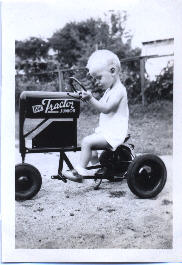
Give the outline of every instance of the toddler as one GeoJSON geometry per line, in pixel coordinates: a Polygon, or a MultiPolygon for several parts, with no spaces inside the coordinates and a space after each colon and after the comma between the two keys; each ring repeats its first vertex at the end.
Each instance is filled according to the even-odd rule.
{"type": "Polygon", "coordinates": [[[102,149],[109,148],[114,151],[119,145],[123,143],[126,136],[127,135],[129,114],[126,89],[121,82],[119,77],[120,69],[121,68],[119,58],[112,52],[108,50],[97,50],[92,54],[88,60],[87,67],[89,73],[94,79],[98,87],[104,89],[105,92],[100,101],[93,97],[90,91],[85,92],[84,90],[82,93],[82,98],[87,101],[95,108],[100,112],[99,127],[96,128],[94,133],[86,137],[82,140],[81,147],[81,153],[79,163],[75,168],[75,170],[63,172],[65,176],[72,181],[81,182],[84,176],[88,176],[93,175],[93,171],[85,169],[90,161],[95,162],[97,161],[96,152],[92,149],[102,149]]]}

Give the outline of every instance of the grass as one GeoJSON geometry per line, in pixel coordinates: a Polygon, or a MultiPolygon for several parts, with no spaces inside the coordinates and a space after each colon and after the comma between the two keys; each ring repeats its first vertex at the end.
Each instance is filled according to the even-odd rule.
{"type": "MultiPolygon", "coordinates": [[[[138,153],[151,153],[159,155],[163,155],[172,154],[172,146],[173,112],[173,107],[172,102],[166,101],[161,101],[159,102],[155,102],[151,104],[144,106],[140,104],[134,105],[129,106],[130,113],[129,126],[129,132],[131,135],[131,139],[128,141],[135,145],[135,151],[138,153]]],[[[88,109],[87,111],[82,111],[78,120],[78,144],[80,144],[82,138],[92,133],[94,129],[98,126],[98,113],[91,114],[88,109]]],[[[25,125],[25,129],[28,130],[37,124],[38,121],[34,120],[29,120],[25,125]]],[[[16,113],[16,134],[15,136],[18,140],[18,113],[16,113]]]]}
{"type": "Polygon", "coordinates": [[[132,141],[135,146],[136,151],[140,153],[152,153],[160,155],[172,154],[173,138],[173,107],[172,102],[166,101],[162,101],[160,102],[156,102],[144,107],[140,105],[135,105],[130,108],[130,114],[129,131],[132,136],[132,141]]]}

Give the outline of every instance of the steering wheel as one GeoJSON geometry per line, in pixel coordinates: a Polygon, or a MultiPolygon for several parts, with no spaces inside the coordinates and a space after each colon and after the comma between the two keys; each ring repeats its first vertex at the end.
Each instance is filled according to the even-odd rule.
{"type": "Polygon", "coordinates": [[[84,90],[85,91],[87,91],[83,84],[77,79],[74,77],[69,77],[69,83],[72,89],[75,93],[74,95],[68,92],[67,91],[67,95],[69,95],[71,97],[76,98],[82,100],[83,100],[81,96],[81,91],[81,90],[84,90]],[[79,91],[74,84],[75,83],[80,86],[81,89],[79,91]]]}
{"type": "Polygon", "coordinates": [[[74,92],[78,92],[78,91],[74,85],[74,82],[78,84],[84,91],[87,91],[83,84],[81,84],[79,80],[74,77],[69,77],[69,83],[74,91],[74,92]]]}

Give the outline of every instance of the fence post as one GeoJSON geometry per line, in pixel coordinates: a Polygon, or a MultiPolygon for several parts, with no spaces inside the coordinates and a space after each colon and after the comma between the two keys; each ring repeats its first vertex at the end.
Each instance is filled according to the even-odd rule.
{"type": "Polygon", "coordinates": [[[63,91],[64,83],[63,77],[63,73],[59,68],[58,66],[58,75],[59,89],[60,92],[63,91]]]}
{"type": "Polygon", "coordinates": [[[145,74],[144,76],[145,72],[145,58],[141,58],[140,61],[140,74],[141,86],[142,100],[142,104],[144,107],[145,103],[145,97],[144,93],[145,89],[145,74]]]}

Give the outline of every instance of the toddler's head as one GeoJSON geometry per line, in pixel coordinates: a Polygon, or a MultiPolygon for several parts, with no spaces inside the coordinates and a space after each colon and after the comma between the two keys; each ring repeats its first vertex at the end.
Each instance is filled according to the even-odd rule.
{"type": "Polygon", "coordinates": [[[88,62],[86,67],[87,67],[91,76],[96,79],[97,85],[106,89],[113,86],[117,79],[118,79],[120,70],[120,62],[118,56],[112,52],[108,50],[97,50],[89,57],[88,62]]]}

